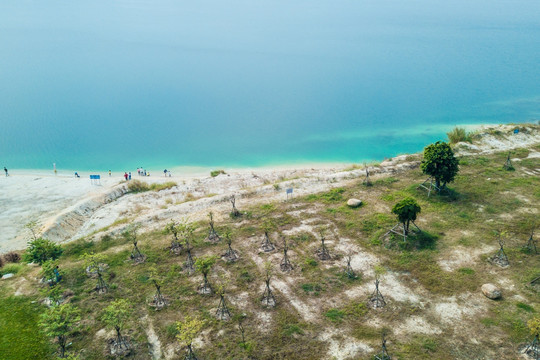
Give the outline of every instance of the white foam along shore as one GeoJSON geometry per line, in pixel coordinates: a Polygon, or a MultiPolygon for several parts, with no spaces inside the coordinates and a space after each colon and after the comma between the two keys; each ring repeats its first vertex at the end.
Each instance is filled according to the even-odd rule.
{"type": "MultiPolygon", "coordinates": [[[[132,178],[152,183],[176,182],[178,186],[157,192],[127,193],[127,186],[121,173],[114,173],[110,178],[106,172],[102,173],[99,186],[89,180],[89,173],[80,172],[81,178],[74,177],[72,172],[55,174],[41,170],[10,170],[11,176],[0,178],[0,253],[24,248],[30,236],[29,230],[25,229],[25,224],[35,220],[40,235],[59,242],[69,241],[88,235],[98,238],[104,234],[103,228],[113,233],[121,231],[129,223],[136,222],[148,229],[159,228],[169,221],[185,218],[192,220],[204,219],[209,210],[213,210],[218,218],[230,210],[229,197],[234,193],[239,199],[239,204],[263,202],[286,199],[285,189],[292,187],[296,196],[323,191],[365,175],[362,167],[353,167],[349,164],[306,164],[238,169],[225,169],[226,174],[215,177],[210,176],[209,169],[199,168],[181,173],[177,167],[171,177],[165,177],[162,172],[153,172],[151,177],[140,177],[132,170],[132,178]]],[[[513,135],[514,125],[489,125],[479,130],[483,136],[472,144],[462,143],[457,148],[461,154],[466,155],[508,150],[521,147],[530,147],[540,142],[540,127],[521,124],[519,126],[528,130],[513,135]]],[[[419,161],[413,157],[403,155],[384,161],[376,166],[370,166],[373,176],[382,176],[417,167],[419,161]]],[[[534,151],[528,156],[537,158],[540,154],[534,151]]]]}

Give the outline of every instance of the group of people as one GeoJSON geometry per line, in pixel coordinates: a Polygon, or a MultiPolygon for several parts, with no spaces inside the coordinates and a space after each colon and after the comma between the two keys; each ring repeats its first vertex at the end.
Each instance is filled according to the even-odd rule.
{"type": "Polygon", "coordinates": [[[131,180],[131,172],[128,173],[126,172],[125,171],[124,176],[125,180],[127,181],[131,180]]]}
{"type": "Polygon", "coordinates": [[[144,170],[141,166],[141,168],[137,168],[138,175],[141,176],[150,176],[150,174],[145,168],[144,170]]]}

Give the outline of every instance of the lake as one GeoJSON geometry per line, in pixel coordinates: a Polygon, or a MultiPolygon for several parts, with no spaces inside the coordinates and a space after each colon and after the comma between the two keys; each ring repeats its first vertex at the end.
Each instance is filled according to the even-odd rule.
{"type": "Polygon", "coordinates": [[[50,170],[54,161],[60,169],[91,170],[159,169],[177,166],[252,166],[320,162],[359,162],[419,151],[429,142],[446,138],[445,132],[458,124],[502,123],[540,120],[540,2],[518,0],[436,1],[432,0],[300,1],[135,0],[131,1],[2,0],[0,6],[0,167],[50,170]]]}

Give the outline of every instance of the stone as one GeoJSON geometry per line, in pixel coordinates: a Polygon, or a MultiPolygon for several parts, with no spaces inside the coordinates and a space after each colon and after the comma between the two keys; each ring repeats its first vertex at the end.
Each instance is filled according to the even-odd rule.
{"type": "Polygon", "coordinates": [[[354,208],[358,207],[363,204],[361,200],[352,198],[347,201],[347,205],[354,208]]]}
{"type": "Polygon", "coordinates": [[[6,273],[8,274],[4,274],[2,277],[2,279],[8,279],[14,276],[14,274],[12,273],[6,273]]]}
{"type": "Polygon", "coordinates": [[[483,285],[482,285],[481,289],[483,294],[488,298],[494,300],[501,298],[502,294],[500,289],[496,286],[492,284],[488,283],[483,285]]]}

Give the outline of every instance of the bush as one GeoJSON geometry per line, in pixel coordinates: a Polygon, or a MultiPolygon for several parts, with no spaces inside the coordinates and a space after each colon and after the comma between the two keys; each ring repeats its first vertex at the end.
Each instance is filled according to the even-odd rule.
{"type": "Polygon", "coordinates": [[[455,144],[459,142],[471,142],[471,134],[467,132],[464,128],[456,127],[451,131],[447,133],[447,134],[449,141],[451,144],[455,144]]]}
{"type": "Polygon", "coordinates": [[[150,187],[151,190],[158,191],[169,189],[178,185],[177,184],[176,182],[166,182],[161,184],[155,183],[151,184],[150,187]]]}
{"type": "Polygon", "coordinates": [[[13,252],[11,252],[6,253],[3,257],[4,261],[10,263],[18,263],[21,259],[21,257],[19,253],[11,251],[13,252]]]}
{"type": "Polygon", "coordinates": [[[226,174],[224,170],[215,170],[210,172],[211,177],[216,177],[221,174],[226,174]]]}
{"type": "Polygon", "coordinates": [[[1,275],[12,273],[12,274],[16,274],[23,269],[23,265],[19,264],[8,264],[4,266],[0,272],[1,275]]]}
{"type": "Polygon", "coordinates": [[[138,180],[133,180],[128,183],[128,191],[134,193],[144,192],[150,190],[150,186],[145,182],[138,180]]]}
{"type": "Polygon", "coordinates": [[[53,260],[58,258],[64,252],[61,246],[49,240],[41,238],[39,238],[30,242],[26,251],[23,256],[23,260],[28,263],[32,262],[40,264],[48,260],[53,260]]]}

